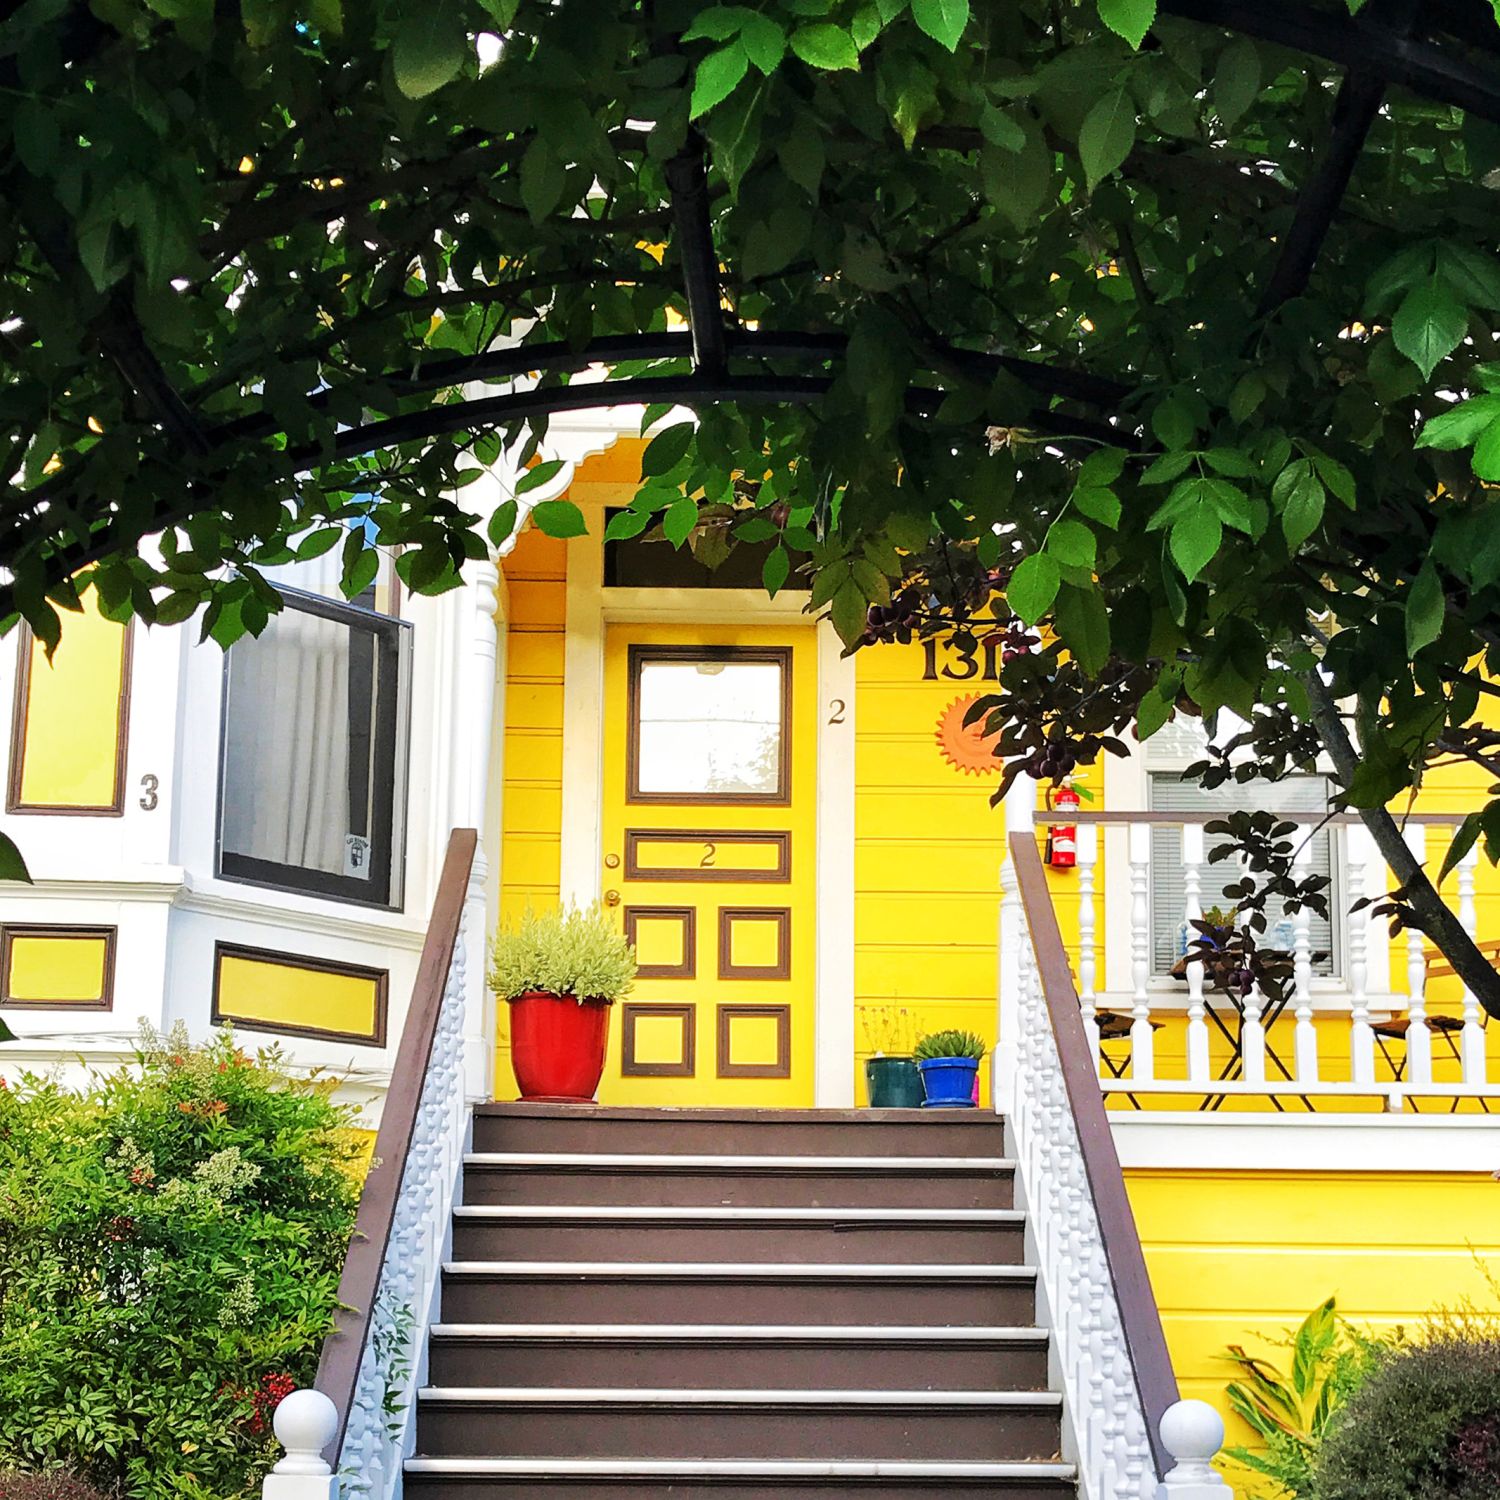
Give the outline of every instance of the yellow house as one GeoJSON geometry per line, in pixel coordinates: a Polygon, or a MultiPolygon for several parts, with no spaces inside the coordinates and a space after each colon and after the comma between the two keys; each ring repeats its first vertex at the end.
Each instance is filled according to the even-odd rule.
{"type": "MultiPolygon", "coordinates": [[[[407,597],[384,571],[363,599],[345,602],[321,562],[287,571],[288,610],[225,655],[186,629],[122,629],[92,614],[70,618],[53,662],[20,631],[0,642],[0,714],[10,714],[5,828],[26,852],[37,884],[0,894],[0,1015],[21,1039],[0,1051],[0,1074],[127,1057],[138,1019],[202,1030],[219,1021],[283,1043],[298,1064],[339,1070],[376,1124],[393,1071],[450,829],[478,828],[480,849],[464,894],[466,1020],[457,1055],[469,1099],[514,1099],[505,1008],[483,992],[483,934],[529,907],[603,901],[638,947],[640,981],[614,1013],[600,1104],[622,1108],[849,1109],[866,1104],[865,1062],[941,1027],[978,1031],[990,1046],[979,1098],[1008,1104],[1026,1084],[1017,871],[1006,841],[1051,817],[1028,780],[992,809],[997,765],[963,712],[996,679],[996,647],[964,652],[940,641],[844,652],[795,585],[768,599],[754,558],[713,572],[660,541],[603,542],[606,518],[634,494],[642,445],[625,415],[554,420],[548,447],[564,468],[528,502],[567,494],[585,513],[589,533],[563,543],[525,525],[498,558],[469,565],[464,588],[436,599],[407,597]]],[[[1223,1404],[1224,1346],[1280,1333],[1331,1294],[1347,1317],[1376,1328],[1413,1323],[1439,1304],[1493,1300],[1485,1272],[1500,1252],[1500,1160],[1488,1115],[1500,1102],[1500,1038],[1418,937],[1395,942],[1348,907],[1388,886],[1374,849],[1348,819],[1317,830],[1301,857],[1333,880],[1333,920],[1287,919],[1280,938],[1297,956],[1288,1005],[1234,1007],[1174,973],[1186,919],[1220,899],[1202,825],[1227,804],[1179,780],[1199,742],[1178,723],[1122,761],[1087,771],[1076,864],[1048,870],[1048,883],[1181,1392],[1223,1404]]],[[[1409,828],[1435,866],[1455,824],[1485,790],[1456,776],[1429,784],[1409,828]]],[[[1450,878],[1450,897],[1481,941],[1500,938],[1500,878],[1470,858],[1450,878]]],[[[1256,793],[1261,804],[1317,825],[1327,786],[1314,776],[1256,793]]],[[[465,492],[500,504],[514,476],[497,471],[465,492]]]]}

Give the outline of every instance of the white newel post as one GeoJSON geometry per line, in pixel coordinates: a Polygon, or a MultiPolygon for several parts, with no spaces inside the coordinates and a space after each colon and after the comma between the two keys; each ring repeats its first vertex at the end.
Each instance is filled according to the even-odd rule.
{"type": "Polygon", "coordinates": [[[262,1500],[338,1500],[337,1480],[322,1453],[336,1433],[338,1418],[333,1402],[317,1390],[305,1389],[292,1392],[280,1402],[273,1417],[273,1431],[286,1453],[262,1482],[262,1500]]]}
{"type": "MultiPolygon", "coordinates": [[[[1010,1115],[1014,1106],[1019,1042],[1022,945],[1026,942],[1017,875],[1007,849],[999,874],[1002,895],[999,919],[997,1041],[993,1059],[992,1093],[995,1112],[1010,1115]]],[[[1006,843],[1012,835],[1032,830],[1036,806],[1036,782],[1023,772],[1012,784],[1003,802],[1006,843]]]]}
{"type": "Polygon", "coordinates": [[[1197,1400],[1182,1400],[1173,1405],[1163,1414],[1159,1430],[1163,1445],[1176,1462],[1157,1487],[1156,1500],[1233,1500],[1234,1492],[1212,1465],[1212,1461],[1222,1447],[1225,1435],[1222,1419],[1212,1406],[1197,1400]]]}

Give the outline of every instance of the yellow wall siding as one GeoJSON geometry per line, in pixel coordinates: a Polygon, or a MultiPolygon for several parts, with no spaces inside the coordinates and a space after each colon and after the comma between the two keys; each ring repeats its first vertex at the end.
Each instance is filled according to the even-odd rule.
{"type": "MultiPolygon", "coordinates": [[[[500,920],[504,923],[530,907],[543,911],[557,903],[560,889],[561,805],[563,737],[564,632],[566,613],[566,544],[531,529],[524,532],[503,564],[507,587],[505,718],[501,864],[500,920]]],[[[508,1006],[499,1005],[496,1084],[500,1097],[511,1096],[508,1006]]]]}

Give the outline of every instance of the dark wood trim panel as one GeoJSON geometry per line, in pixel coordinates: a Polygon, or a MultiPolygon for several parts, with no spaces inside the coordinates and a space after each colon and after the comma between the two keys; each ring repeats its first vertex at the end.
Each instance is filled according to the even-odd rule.
{"type": "Polygon", "coordinates": [[[740,830],[626,829],[624,879],[634,881],[686,882],[786,883],[791,880],[791,832],[782,830],[764,831],[740,830]],[[769,845],[776,847],[778,857],[775,869],[746,869],[721,866],[717,863],[679,866],[643,867],[639,860],[639,845],[652,842],[714,848],[714,859],[719,845],[744,846],[769,845]]]}
{"type": "Polygon", "coordinates": [[[718,915],[718,977],[722,980],[788,980],[791,976],[791,909],[787,907],[720,907],[718,915]],[[732,943],[733,927],[736,922],[775,923],[778,959],[772,965],[735,965],[732,961],[732,943]]]}
{"type": "Polygon", "coordinates": [[[399,1192],[416,1126],[423,1085],[441,1011],[443,996],[462,924],[465,897],[477,845],[476,829],[457,829],[452,831],[373,1152],[373,1164],[362,1189],[354,1231],[339,1283],[335,1329],[323,1343],[315,1387],[333,1401],[339,1419],[329,1458],[336,1473],[340,1469],[347,1427],[357,1385],[361,1359],[379,1294],[380,1274],[394,1220],[399,1192]]]}
{"type": "Polygon", "coordinates": [[[793,674],[793,651],[792,647],[666,646],[630,644],[627,653],[628,712],[627,733],[626,800],[631,804],[786,806],[791,801],[793,674]],[[773,793],[755,794],[644,792],[639,788],[640,680],[642,666],[654,662],[776,662],[781,668],[781,728],[777,788],[773,793]]]}
{"type": "Polygon", "coordinates": [[[123,816],[127,770],[134,635],[134,618],[122,628],[120,679],[117,700],[115,762],[112,801],[107,805],[81,805],[26,803],[22,801],[26,736],[29,719],[29,695],[34,639],[31,629],[23,622],[18,632],[17,646],[18,662],[11,731],[10,757],[6,791],[6,813],[19,815],[82,816],[123,816]]]}
{"type": "Polygon", "coordinates": [[[680,923],[683,961],[676,965],[638,963],[637,975],[641,978],[694,978],[696,973],[696,908],[692,906],[651,906],[631,905],[623,908],[623,933],[626,940],[633,948],[637,942],[638,923],[643,919],[655,921],[676,920],[680,923]]]}
{"type": "Polygon", "coordinates": [[[769,1078],[783,1079],[791,1077],[791,1007],[785,1004],[725,1004],[717,1008],[717,1076],[721,1078],[769,1078]],[[731,1026],[735,1018],[755,1018],[772,1017],[778,1021],[776,1062],[769,1064],[734,1064],[730,1057],[731,1026]]]}
{"type": "Polygon", "coordinates": [[[387,1033],[389,972],[385,970],[332,960],[220,941],[215,943],[210,1018],[213,1024],[229,1023],[241,1029],[317,1039],[344,1041],[384,1047],[387,1033]],[[375,984],[375,1018],[373,1032],[352,1032],[286,1023],[277,1023],[222,1010],[220,996],[222,964],[227,957],[280,967],[366,980],[375,984]]]}
{"type": "MultiPolygon", "coordinates": [[[[1169,826],[1176,825],[1202,825],[1227,818],[1230,810],[1221,808],[1213,811],[1145,811],[1067,810],[1062,812],[1038,809],[1032,820],[1039,825],[1066,825],[1123,826],[1141,824],[1169,826]]],[[[1321,826],[1351,826],[1363,823],[1362,817],[1353,813],[1321,813],[1315,810],[1304,809],[1292,812],[1274,812],[1273,816],[1281,820],[1321,826]]],[[[1462,813],[1426,813],[1412,812],[1395,815],[1399,824],[1425,826],[1456,826],[1464,819],[1462,813]]]]}
{"type": "Polygon", "coordinates": [[[0,930],[0,1006],[35,1011],[64,1012],[82,1010],[112,1011],[115,985],[117,938],[117,928],[113,926],[64,926],[48,924],[5,924],[0,930]],[[10,983],[13,943],[17,937],[93,941],[103,940],[105,946],[101,998],[87,1000],[31,1000],[14,997],[10,992],[10,983]]]}
{"type": "Polygon", "coordinates": [[[696,1007],[691,1004],[670,1004],[623,1002],[621,1010],[621,1074],[628,1077],[693,1077],[696,1070],[696,1007]],[[651,1063],[638,1061],[635,1057],[635,1035],[637,1022],[644,1016],[679,1017],[682,1022],[682,1054],[678,1063],[651,1063]]]}
{"type": "Polygon", "coordinates": [[[1028,834],[1014,834],[1008,841],[1065,1085],[1084,1160],[1087,1182],[1099,1223],[1110,1277],[1121,1310],[1127,1352],[1142,1405],[1158,1473],[1166,1473],[1174,1461],[1161,1443],[1160,1421],[1167,1409],[1179,1399],[1178,1386],[1090,1048],[1067,955],[1036,841],[1028,834]]]}

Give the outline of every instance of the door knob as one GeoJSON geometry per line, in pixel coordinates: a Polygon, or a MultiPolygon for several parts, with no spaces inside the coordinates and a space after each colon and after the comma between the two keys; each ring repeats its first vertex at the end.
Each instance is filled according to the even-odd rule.
{"type": "Polygon", "coordinates": [[[620,863],[620,855],[611,852],[604,857],[604,863],[606,868],[615,869],[619,867],[620,863]]]}
{"type": "Polygon", "coordinates": [[[606,906],[613,907],[618,905],[621,899],[619,890],[614,889],[609,889],[604,894],[604,901],[606,906]]]}

